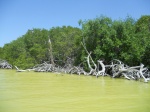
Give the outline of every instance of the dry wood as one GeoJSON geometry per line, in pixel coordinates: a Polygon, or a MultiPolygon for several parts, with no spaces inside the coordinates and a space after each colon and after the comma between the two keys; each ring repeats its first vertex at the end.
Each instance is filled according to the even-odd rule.
{"type": "Polygon", "coordinates": [[[1,60],[0,58],[0,68],[5,69],[12,69],[12,65],[7,62],[6,60],[1,60]]]}

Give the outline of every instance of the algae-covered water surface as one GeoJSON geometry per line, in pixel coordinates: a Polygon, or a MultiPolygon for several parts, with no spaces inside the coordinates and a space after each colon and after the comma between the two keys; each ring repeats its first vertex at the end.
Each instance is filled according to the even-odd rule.
{"type": "Polygon", "coordinates": [[[97,78],[93,76],[75,75],[63,74],[49,73],[23,72],[19,73],[13,70],[0,70],[0,112],[150,112],[150,83],[145,83],[137,81],[131,81],[124,79],[115,79],[108,77],[101,77],[97,78]]]}

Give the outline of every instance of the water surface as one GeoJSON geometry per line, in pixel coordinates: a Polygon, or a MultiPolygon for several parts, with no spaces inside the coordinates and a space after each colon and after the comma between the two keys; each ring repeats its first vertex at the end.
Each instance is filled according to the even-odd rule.
{"type": "Polygon", "coordinates": [[[58,74],[48,73],[26,72],[19,73],[13,70],[0,70],[0,112],[101,112],[150,112],[150,83],[145,83],[137,81],[131,81],[124,79],[115,79],[108,77],[101,77],[97,78],[93,76],[86,76],[82,75],[80,76],[76,75],[58,74]]]}

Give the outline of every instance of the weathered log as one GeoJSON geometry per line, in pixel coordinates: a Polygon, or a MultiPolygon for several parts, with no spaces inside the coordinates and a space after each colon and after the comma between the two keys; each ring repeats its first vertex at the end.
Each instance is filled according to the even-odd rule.
{"type": "Polygon", "coordinates": [[[17,72],[20,72],[31,71],[31,69],[24,70],[20,69],[16,66],[13,67],[15,67],[17,72]]]}

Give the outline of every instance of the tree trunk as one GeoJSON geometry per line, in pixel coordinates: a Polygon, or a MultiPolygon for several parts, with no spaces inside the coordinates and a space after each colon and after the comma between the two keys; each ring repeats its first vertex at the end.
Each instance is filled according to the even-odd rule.
{"type": "Polygon", "coordinates": [[[49,50],[50,58],[50,62],[53,66],[54,65],[54,61],[52,51],[52,46],[50,38],[49,39],[48,43],[49,41],[49,50]]]}

